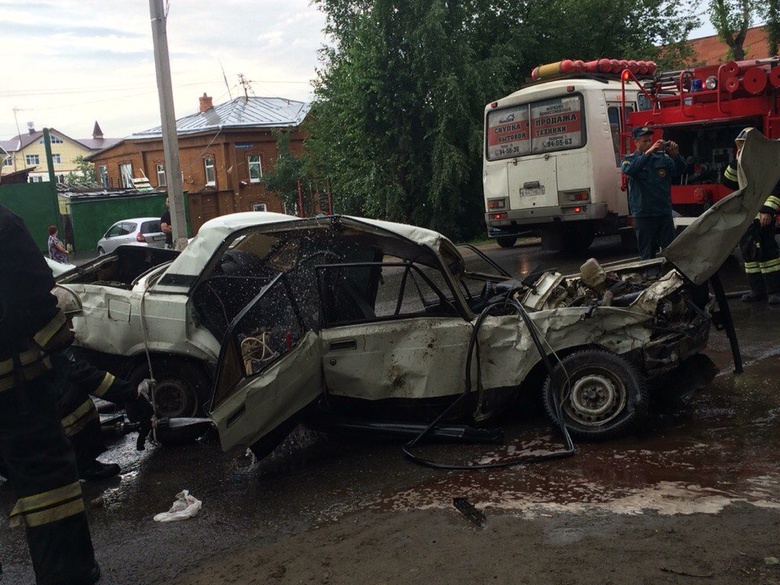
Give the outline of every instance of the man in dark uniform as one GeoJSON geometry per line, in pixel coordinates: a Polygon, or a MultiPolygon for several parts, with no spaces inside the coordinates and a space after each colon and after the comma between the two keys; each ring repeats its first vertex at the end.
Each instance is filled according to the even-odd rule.
{"type": "Polygon", "coordinates": [[[54,379],[48,354],[64,349],[72,339],[72,334],[51,290],[54,284],[52,274],[23,221],[8,209],[0,205],[0,355],[0,456],[7,466],[10,483],[18,498],[10,517],[10,525],[24,524],[37,585],[76,585],[96,583],[100,577],[100,570],[95,558],[73,451],[61,427],[54,395],[54,379]]]}
{"type": "MultiPolygon", "coordinates": [[[[740,297],[743,302],[753,302],[767,300],[769,304],[780,304],[780,249],[775,238],[775,218],[780,208],[780,183],[778,183],[764,203],[755,219],[741,240],[739,246],[743,258],[745,271],[750,291],[740,297]]],[[[737,156],[730,163],[724,172],[722,183],[732,189],[739,189],[738,172],[738,157],[749,132],[756,130],[752,126],[742,130],[735,140],[736,152],[737,156]]]]}
{"type": "Polygon", "coordinates": [[[169,205],[169,200],[167,197],[165,202],[166,206],[166,210],[163,213],[160,219],[161,225],[161,230],[165,233],[166,248],[173,248],[173,232],[171,219],[171,215],[169,205]]]}
{"type": "MultiPolygon", "coordinates": [[[[142,392],[141,385],[137,388],[128,382],[75,357],[70,348],[51,354],[51,360],[58,377],[58,407],[64,432],[73,445],[80,478],[90,482],[112,477],[122,471],[117,463],[106,464],[95,459],[106,450],[100,424],[100,416],[91,397],[95,396],[124,407],[130,422],[142,422],[142,442],[152,427],[153,406],[142,392]]],[[[142,385],[151,383],[145,380],[142,385]]]]}
{"type": "Polygon", "coordinates": [[[679,153],[678,143],[661,140],[653,142],[652,138],[653,128],[646,126],[633,128],[632,134],[637,150],[623,158],[620,171],[628,177],[628,188],[630,213],[633,218],[639,253],[642,259],[654,258],[659,250],[669,245],[675,237],[671,198],[671,179],[682,174],[686,169],[686,163],[679,153]]]}

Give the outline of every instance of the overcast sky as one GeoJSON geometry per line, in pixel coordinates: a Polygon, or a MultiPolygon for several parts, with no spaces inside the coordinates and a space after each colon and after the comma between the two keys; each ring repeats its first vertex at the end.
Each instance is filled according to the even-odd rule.
{"type": "MultiPolygon", "coordinates": [[[[155,72],[149,0],[0,0],[0,52],[3,56],[2,81],[0,85],[0,139],[10,139],[33,123],[36,129],[54,128],[75,139],[91,137],[94,122],[98,121],[106,137],[122,137],[160,125],[159,100],[155,72]]],[[[239,84],[239,73],[247,79],[250,95],[289,98],[304,101],[312,99],[311,81],[318,66],[318,50],[324,43],[324,15],[306,0],[168,0],[168,41],[176,118],[198,112],[199,98],[204,92],[211,96],[215,105],[242,95],[245,89],[239,84]]],[[[698,30],[696,36],[712,34],[707,28],[698,30]]]]}
{"type": "MultiPolygon", "coordinates": [[[[149,0],[0,0],[0,52],[3,56],[2,81],[0,85],[0,139],[10,139],[32,122],[37,130],[50,126],[75,139],[91,137],[94,123],[98,121],[106,137],[123,137],[161,124],[156,79],[149,0]]],[[[311,81],[318,66],[318,50],[324,43],[324,15],[304,0],[168,0],[168,42],[176,118],[198,112],[199,98],[205,91],[217,105],[244,94],[239,83],[239,73],[249,81],[249,95],[289,98],[308,102],[312,97],[311,81]]]]}

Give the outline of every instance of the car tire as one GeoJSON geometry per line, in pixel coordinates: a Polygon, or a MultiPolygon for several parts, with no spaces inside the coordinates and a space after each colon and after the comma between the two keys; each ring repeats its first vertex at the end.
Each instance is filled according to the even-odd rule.
{"type": "Polygon", "coordinates": [[[587,349],[570,354],[554,367],[552,378],[548,375],[543,388],[543,399],[545,410],[552,421],[560,425],[558,412],[562,413],[567,429],[572,437],[580,440],[595,441],[610,439],[627,434],[637,428],[647,418],[649,399],[649,394],[643,377],[634,365],[623,357],[608,351],[597,349],[587,349]]]}
{"type": "Polygon", "coordinates": [[[207,413],[211,387],[211,379],[201,365],[191,360],[169,356],[152,356],[152,376],[150,376],[148,366],[145,360],[132,371],[129,377],[130,381],[135,385],[139,384],[142,380],[153,376],[156,382],[154,392],[154,402],[158,418],[169,418],[203,416],[207,413]]]}
{"type": "Polygon", "coordinates": [[[503,248],[511,248],[515,245],[517,241],[517,237],[505,236],[500,236],[496,238],[496,240],[499,246],[503,248]]]}

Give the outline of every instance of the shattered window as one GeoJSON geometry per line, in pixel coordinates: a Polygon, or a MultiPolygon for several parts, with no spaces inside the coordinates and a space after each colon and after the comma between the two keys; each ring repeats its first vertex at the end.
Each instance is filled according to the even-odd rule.
{"type": "Polygon", "coordinates": [[[318,266],[318,279],[324,314],[324,324],[328,326],[358,322],[366,322],[389,318],[403,318],[413,316],[445,316],[458,315],[457,311],[440,287],[444,280],[440,272],[427,266],[405,262],[400,259],[385,255],[383,263],[346,264],[339,266],[318,266]]]}
{"type": "Polygon", "coordinates": [[[291,350],[302,337],[303,327],[296,314],[294,300],[283,284],[283,280],[279,279],[261,294],[260,298],[238,322],[232,332],[233,339],[240,345],[245,377],[257,374],[274,361],[291,350]]]}
{"type": "Polygon", "coordinates": [[[469,245],[463,245],[457,247],[463,259],[463,270],[459,273],[455,275],[461,287],[464,296],[469,300],[479,298],[487,282],[498,282],[506,279],[508,275],[502,274],[500,269],[495,266],[483,253],[469,245]]]}

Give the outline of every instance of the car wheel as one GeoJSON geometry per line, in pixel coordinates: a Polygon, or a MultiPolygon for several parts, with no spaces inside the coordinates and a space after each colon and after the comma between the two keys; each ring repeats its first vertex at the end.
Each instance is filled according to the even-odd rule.
{"type": "Polygon", "coordinates": [[[546,412],[555,423],[559,425],[559,411],[563,416],[566,426],[572,437],[582,440],[597,441],[624,435],[637,427],[647,416],[649,397],[644,380],[636,367],[623,357],[605,350],[589,349],[574,353],[564,358],[554,369],[552,377],[548,376],[543,387],[543,399],[546,412]],[[560,412],[556,405],[560,404],[560,412]]]}
{"type": "Polygon", "coordinates": [[[105,253],[105,251],[103,247],[98,247],[97,251],[99,255],[104,255],[105,253]]]}
{"type": "MultiPolygon", "coordinates": [[[[206,415],[211,385],[211,380],[201,365],[189,360],[173,357],[160,356],[152,358],[152,374],[156,382],[154,392],[154,399],[157,416],[161,418],[189,417],[206,415]]],[[[144,378],[150,378],[148,365],[145,360],[133,370],[130,376],[130,381],[137,386],[144,378]]]]}
{"type": "Polygon", "coordinates": [[[501,236],[496,238],[498,245],[503,248],[512,248],[517,241],[516,237],[505,236],[501,236]]]}

